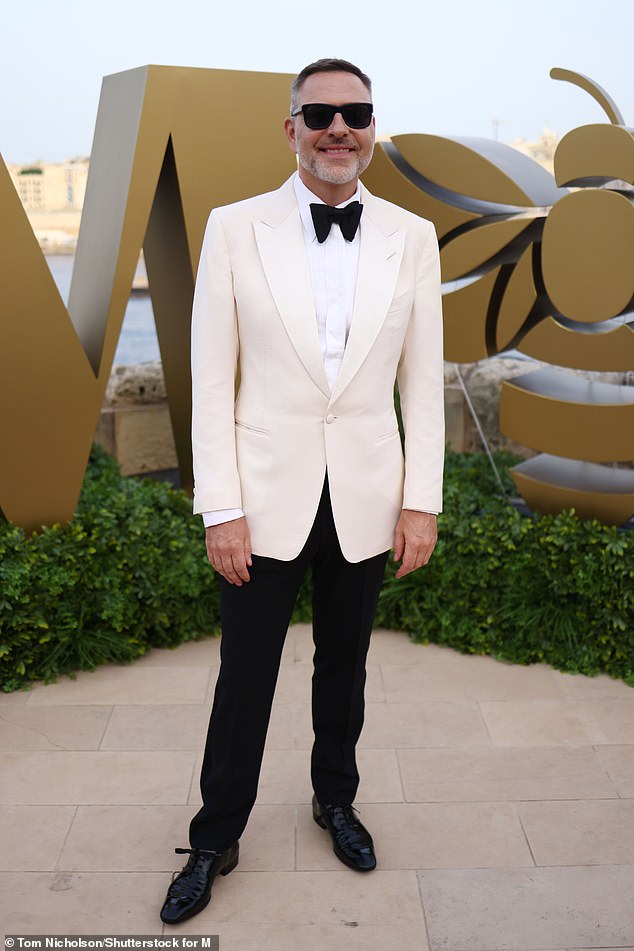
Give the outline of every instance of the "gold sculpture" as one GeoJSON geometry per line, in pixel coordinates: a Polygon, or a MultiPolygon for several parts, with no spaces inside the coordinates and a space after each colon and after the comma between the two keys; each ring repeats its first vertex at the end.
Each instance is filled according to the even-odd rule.
{"type": "MultiPolygon", "coordinates": [[[[555,155],[555,179],[533,162],[507,146],[483,139],[450,139],[426,135],[396,136],[381,147],[365,177],[369,187],[434,220],[439,234],[443,275],[446,357],[455,362],[471,362],[513,348],[548,364],[581,370],[622,371],[634,369],[634,204],[634,139],[610,97],[590,79],[566,70],[552,69],[551,76],[578,84],[598,101],[612,122],[574,129],[561,140],[555,155]]],[[[602,464],[634,461],[634,387],[589,381],[553,367],[521,376],[503,384],[500,408],[500,430],[517,441],[541,453],[512,470],[516,485],[532,509],[553,513],[573,505],[580,516],[620,524],[634,514],[634,471],[602,464]]]]}
{"type": "MultiPolygon", "coordinates": [[[[0,347],[0,437],[5,453],[0,475],[0,507],[7,518],[31,530],[73,516],[141,247],[144,251],[183,486],[191,489],[189,366],[189,319],[194,279],[206,219],[212,207],[276,187],[293,169],[293,160],[278,129],[288,109],[289,75],[149,66],[107,77],[103,83],[68,310],[61,300],[4,165],[0,161],[0,286],[3,302],[0,347]],[[258,142],[258,163],[239,159],[258,142]],[[248,125],[238,119],[248,110],[248,125]]],[[[364,180],[373,192],[435,221],[441,244],[447,359],[467,363],[513,347],[546,363],[588,370],[626,370],[634,367],[634,334],[627,318],[634,294],[633,138],[608,95],[587,77],[554,69],[551,76],[577,83],[599,101],[612,123],[575,129],[560,142],[555,158],[556,181],[537,164],[509,147],[484,139],[452,139],[418,134],[400,135],[378,146],[364,180]]],[[[634,474],[596,463],[634,460],[634,401],[632,388],[586,382],[549,368],[505,383],[501,403],[501,430],[542,453],[514,469],[514,479],[529,504],[540,511],[556,511],[574,505],[580,515],[620,523],[634,513],[634,474]]]]}
{"type": "Polygon", "coordinates": [[[212,208],[274,187],[294,170],[293,158],[280,136],[273,134],[288,113],[290,75],[149,66],[106,77],[102,88],[68,309],[63,304],[4,164],[0,162],[0,292],[3,316],[0,331],[0,441],[4,450],[0,473],[0,509],[9,520],[30,530],[69,519],[75,510],[141,247],[145,258],[183,487],[191,489],[189,330],[194,278],[207,216],[212,208]],[[258,162],[241,161],[257,141],[258,162]]]}

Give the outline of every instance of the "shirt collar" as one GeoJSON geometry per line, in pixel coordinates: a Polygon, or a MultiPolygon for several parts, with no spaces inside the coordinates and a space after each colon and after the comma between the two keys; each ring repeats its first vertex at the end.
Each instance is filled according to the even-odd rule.
{"type": "MultiPolygon", "coordinates": [[[[305,233],[309,241],[317,241],[310,208],[310,203],[320,203],[325,204],[322,199],[315,195],[304,183],[297,172],[294,175],[294,187],[300,215],[305,233]]],[[[353,201],[360,201],[360,185],[358,181],[355,193],[350,198],[336,206],[341,209],[353,201]]]]}

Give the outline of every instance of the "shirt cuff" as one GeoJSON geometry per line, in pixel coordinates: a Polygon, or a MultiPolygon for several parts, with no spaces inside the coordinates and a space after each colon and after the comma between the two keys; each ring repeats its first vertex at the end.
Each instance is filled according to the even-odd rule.
{"type": "Polygon", "coordinates": [[[238,508],[202,512],[203,523],[205,528],[240,518],[244,516],[243,510],[238,508]]]}

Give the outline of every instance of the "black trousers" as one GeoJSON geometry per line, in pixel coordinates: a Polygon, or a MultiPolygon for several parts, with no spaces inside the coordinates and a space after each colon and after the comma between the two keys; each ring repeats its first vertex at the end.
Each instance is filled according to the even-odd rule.
{"type": "Polygon", "coordinates": [[[210,720],[200,781],[203,805],[190,824],[191,847],[224,850],[242,834],[256,798],[262,758],[284,640],[300,585],[310,566],[313,574],[313,635],[315,647],[312,686],[312,713],[315,738],[311,758],[311,777],[314,790],[320,802],[353,803],[359,782],[355,751],[364,720],[365,664],[376,607],[387,558],[387,552],[358,563],[347,562],[342,555],[335,529],[326,479],[315,521],[305,545],[298,557],[288,562],[254,555],[250,581],[237,588],[221,578],[221,664],[210,720]]]}

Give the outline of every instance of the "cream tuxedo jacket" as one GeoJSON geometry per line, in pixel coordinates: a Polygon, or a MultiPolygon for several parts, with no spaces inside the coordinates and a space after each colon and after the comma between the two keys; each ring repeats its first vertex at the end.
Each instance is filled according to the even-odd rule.
{"type": "Polygon", "coordinates": [[[192,328],[194,512],[241,507],[245,512],[254,553],[288,561],[299,554],[312,527],[327,469],[334,520],[345,559],[356,562],[390,549],[401,508],[440,511],[444,448],[442,336],[438,247],[433,224],[362,190],[363,211],[357,285],[352,322],[340,371],[332,394],[326,379],[320,350],[304,236],[291,178],[277,191],[213,210],[209,218],[200,259],[194,299],[192,328]],[[403,457],[393,397],[397,378],[405,428],[405,451],[403,457]]]}

